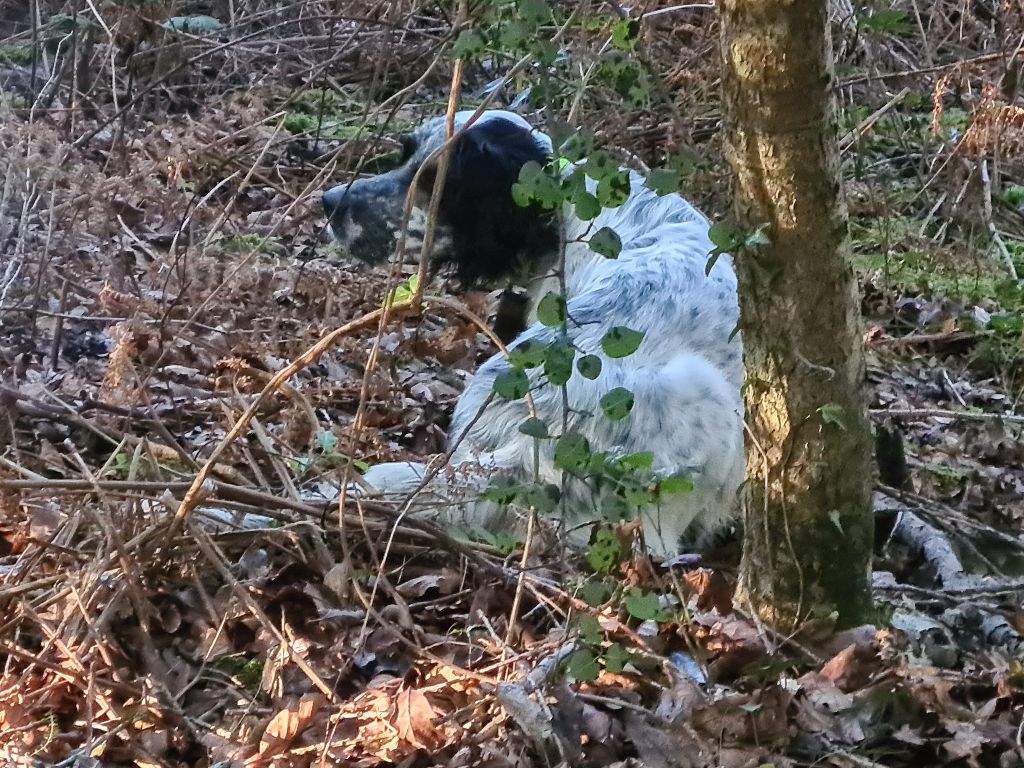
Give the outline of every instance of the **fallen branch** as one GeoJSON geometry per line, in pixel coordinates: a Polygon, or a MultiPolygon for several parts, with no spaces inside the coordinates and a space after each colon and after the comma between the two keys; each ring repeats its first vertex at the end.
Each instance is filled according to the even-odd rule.
{"type": "Polygon", "coordinates": [[[569,765],[573,764],[569,757],[579,752],[579,744],[572,745],[558,731],[554,717],[546,701],[544,690],[562,663],[577,648],[574,641],[563,644],[558,650],[542,659],[526,677],[518,681],[501,683],[496,688],[497,701],[523,732],[535,745],[542,754],[547,753],[552,742],[557,749],[559,757],[569,765]]]}
{"type": "Polygon", "coordinates": [[[957,509],[907,490],[903,490],[879,483],[875,487],[881,494],[911,507],[919,516],[940,522],[940,528],[954,524],[965,531],[970,530],[976,531],[992,537],[1016,551],[1024,552],[1024,541],[1003,531],[975,520],[957,509]]]}
{"type": "Polygon", "coordinates": [[[868,133],[880,119],[902,101],[911,91],[910,87],[905,87],[885,104],[870,115],[855,128],[842,137],[839,142],[840,153],[848,151],[856,141],[868,133]]]}
{"type": "Polygon", "coordinates": [[[943,342],[950,343],[970,340],[983,335],[978,333],[965,331],[955,331],[953,332],[942,332],[922,334],[909,334],[905,336],[876,338],[868,340],[867,346],[872,347],[881,346],[894,347],[943,342]]]}
{"type": "Polygon", "coordinates": [[[938,583],[943,588],[949,587],[953,588],[969,585],[976,586],[977,582],[966,575],[964,567],[948,539],[941,531],[925,522],[910,510],[902,510],[891,536],[921,555],[928,564],[934,569],[938,583]]]}
{"type": "Polygon", "coordinates": [[[869,413],[873,416],[886,416],[916,419],[931,418],[947,418],[957,420],[992,421],[1001,421],[1012,424],[1024,424],[1024,416],[1013,413],[1007,413],[1003,414],[997,413],[940,409],[872,409],[869,413]]]}
{"type": "Polygon", "coordinates": [[[940,589],[932,589],[898,582],[893,579],[878,579],[873,585],[874,590],[884,592],[898,592],[918,595],[922,597],[949,602],[957,602],[967,598],[992,598],[1010,595],[1019,592],[1024,592],[1024,579],[1006,580],[993,580],[988,583],[977,585],[948,586],[940,589]]]}

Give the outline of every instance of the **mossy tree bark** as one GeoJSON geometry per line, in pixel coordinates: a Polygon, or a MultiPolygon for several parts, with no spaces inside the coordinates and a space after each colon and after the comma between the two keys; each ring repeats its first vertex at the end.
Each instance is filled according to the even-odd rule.
{"type": "Polygon", "coordinates": [[[726,152],[735,177],[735,213],[741,231],[751,232],[762,226],[771,244],[736,254],[745,347],[748,469],[743,501],[745,528],[739,595],[770,625],[787,629],[835,617],[840,625],[852,625],[871,618],[870,569],[873,530],[871,441],[862,390],[864,368],[856,283],[847,257],[847,224],[838,165],[830,43],[825,3],[821,0],[720,0],[726,152]]]}

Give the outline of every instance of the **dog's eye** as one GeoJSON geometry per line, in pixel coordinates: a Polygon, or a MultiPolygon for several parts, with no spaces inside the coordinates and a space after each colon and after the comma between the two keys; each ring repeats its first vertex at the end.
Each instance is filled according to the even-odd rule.
{"type": "Polygon", "coordinates": [[[410,134],[402,137],[400,141],[401,145],[401,154],[399,162],[401,164],[406,162],[411,158],[415,151],[416,147],[416,141],[410,134]]]}

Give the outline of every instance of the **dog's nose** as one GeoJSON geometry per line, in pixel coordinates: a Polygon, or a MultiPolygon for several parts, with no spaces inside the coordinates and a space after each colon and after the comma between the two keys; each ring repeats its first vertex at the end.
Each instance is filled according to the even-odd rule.
{"type": "Polygon", "coordinates": [[[348,191],[346,185],[340,185],[332,188],[323,194],[322,199],[322,204],[325,214],[329,219],[344,203],[348,191]]]}

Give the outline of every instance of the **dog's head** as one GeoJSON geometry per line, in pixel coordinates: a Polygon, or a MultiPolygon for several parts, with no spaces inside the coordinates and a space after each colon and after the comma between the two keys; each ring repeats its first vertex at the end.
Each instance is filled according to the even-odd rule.
{"type": "MultiPolygon", "coordinates": [[[[472,123],[453,145],[439,211],[432,257],[433,269],[451,271],[463,285],[487,285],[524,273],[533,275],[549,263],[558,246],[558,236],[553,217],[537,208],[519,206],[513,201],[511,190],[525,162],[545,163],[552,147],[547,136],[534,130],[522,117],[506,111],[487,111],[472,123]]],[[[375,265],[391,257],[399,236],[406,198],[416,173],[426,163],[414,193],[414,208],[407,235],[407,257],[417,258],[438,161],[430,156],[445,142],[446,126],[444,116],[430,119],[402,140],[403,152],[398,166],[390,172],[333,187],[321,198],[333,238],[353,257],[375,265]]],[[[474,113],[456,113],[456,132],[466,125],[474,113]]]]}

